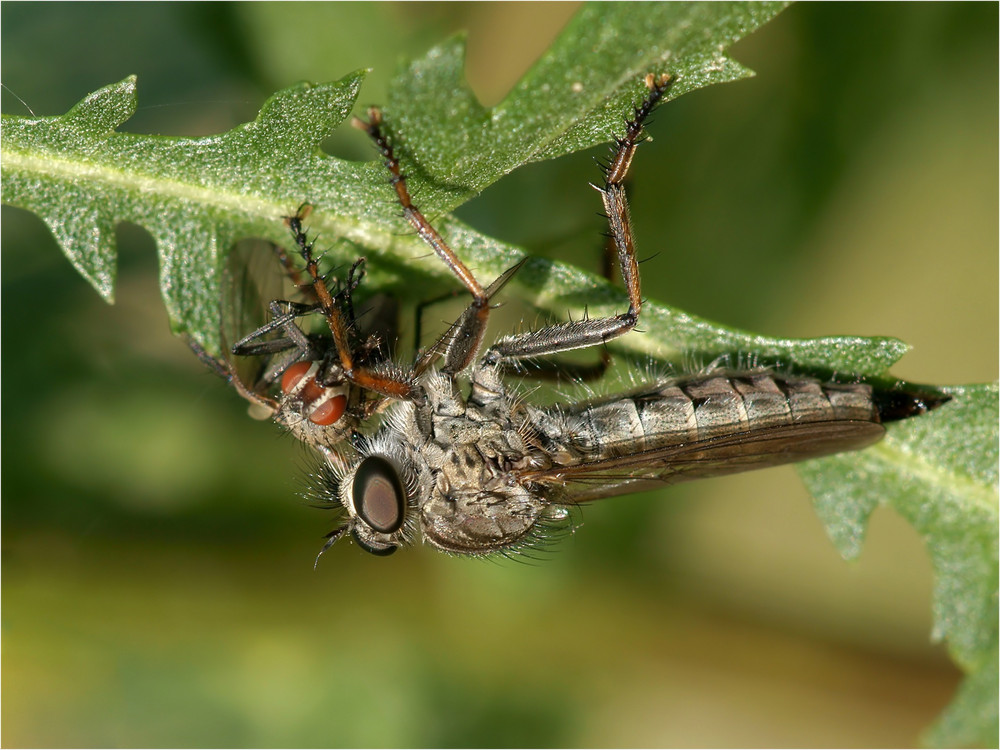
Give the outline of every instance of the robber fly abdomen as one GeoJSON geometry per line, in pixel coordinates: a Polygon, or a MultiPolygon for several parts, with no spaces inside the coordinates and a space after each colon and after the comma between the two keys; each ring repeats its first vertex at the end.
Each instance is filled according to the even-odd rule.
{"type": "MultiPolygon", "coordinates": [[[[836,421],[867,423],[879,423],[878,411],[872,399],[872,387],[862,384],[825,384],[813,379],[787,376],[766,371],[753,371],[738,373],[720,373],[674,379],[622,396],[589,405],[567,409],[559,429],[570,460],[600,460],[638,451],[655,450],[666,446],[705,441],[735,432],[749,434],[777,426],[806,425],[836,421]]],[[[550,439],[558,443],[560,435],[552,434],[550,439]]]]}
{"type": "Polygon", "coordinates": [[[742,372],[724,372],[670,379],[629,394],[582,406],[559,409],[540,425],[553,461],[546,473],[560,473],[566,480],[588,473],[601,477],[605,486],[581,494],[604,497],[636,489],[642,480],[670,483],[776,465],[847,450],[862,449],[883,436],[882,418],[871,385],[826,383],[814,379],[758,370],[742,372]],[[631,479],[625,484],[614,476],[628,468],[631,479]],[[647,471],[635,471],[635,467],[644,463],[647,471]]]}

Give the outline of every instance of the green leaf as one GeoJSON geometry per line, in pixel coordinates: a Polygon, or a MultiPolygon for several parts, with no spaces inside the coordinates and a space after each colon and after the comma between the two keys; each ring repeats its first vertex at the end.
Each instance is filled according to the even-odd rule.
{"type": "Polygon", "coordinates": [[[995,747],[999,729],[997,713],[997,687],[1000,676],[998,665],[1000,654],[995,646],[985,657],[984,664],[965,679],[960,686],[954,699],[931,728],[923,735],[924,744],[934,747],[995,747]]]}
{"type": "MultiPolygon", "coordinates": [[[[384,288],[413,304],[430,290],[454,288],[448,270],[436,262],[413,263],[427,251],[401,220],[380,163],[354,164],[322,154],[320,144],[349,114],[363,78],[362,71],[330,84],[293,86],[272,96],[255,121],[220,135],[194,139],[134,135],[114,131],[137,107],[134,78],[96,92],[61,118],[3,117],[4,201],[36,212],[50,226],[70,260],[107,300],[113,299],[116,223],[127,220],[144,226],[156,239],[161,255],[161,288],[174,330],[189,334],[211,352],[221,352],[219,317],[220,275],[226,252],[241,237],[259,237],[281,244],[288,240],[280,220],[306,201],[314,206],[309,225],[315,234],[347,241],[329,249],[331,263],[346,263],[363,252],[380,260],[370,266],[369,289],[384,288]]],[[[642,74],[665,68],[681,77],[671,96],[748,73],[721,54],[726,46],[779,12],[782,4],[586,5],[554,47],[496,109],[483,110],[460,79],[462,45],[454,41],[434,50],[399,75],[392,86],[386,118],[394,126],[412,191],[428,215],[450,210],[516,166],[610,139],[643,91],[642,74]]],[[[668,360],[693,351],[707,358],[735,352],[806,367],[880,375],[907,350],[904,344],[890,338],[774,339],[723,328],[652,301],[643,312],[651,333],[622,339],[619,348],[668,360]]],[[[511,290],[552,315],[610,314],[622,306],[623,293],[598,277],[559,263],[535,259],[519,273],[511,290]]],[[[486,278],[497,275],[523,257],[523,251],[482,236],[452,218],[441,217],[438,227],[465,261],[486,278]]]]}
{"type": "Polygon", "coordinates": [[[933,609],[935,639],[945,639],[952,658],[968,675],[955,701],[927,738],[932,744],[950,746],[994,744],[997,732],[998,556],[998,387],[994,385],[946,389],[954,400],[923,417],[890,425],[886,439],[860,454],[841,454],[799,466],[829,535],[847,560],[859,555],[869,516],[879,504],[892,507],[912,524],[925,542],[935,573],[933,609]]]}
{"type": "Polygon", "coordinates": [[[358,169],[322,155],[317,146],[350,111],[364,75],[357,72],[337,82],[315,86],[303,84],[282,91],[266,102],[256,120],[219,136],[195,139],[155,137],[114,132],[114,127],[129,117],[137,107],[134,77],[95,92],[62,117],[35,119],[5,116],[2,121],[4,201],[36,212],[48,225],[73,264],[108,301],[113,298],[115,255],[114,227],[123,220],[141,224],[155,237],[161,258],[160,284],[171,319],[177,331],[188,331],[213,351],[219,351],[219,275],[225,253],[238,239],[253,235],[284,242],[281,219],[303,199],[317,178],[327,180],[329,200],[351,205],[353,196],[366,190],[358,184],[358,169]]]}
{"type": "MultiPolygon", "coordinates": [[[[645,93],[642,78],[649,72],[671,72],[680,78],[665,98],[669,100],[703,86],[746,78],[753,73],[723,55],[723,50],[777,13],[782,4],[701,4],[659,3],[646,5],[593,3],[584,5],[559,38],[501,103],[490,110],[481,106],[464,80],[465,37],[452,39],[411,64],[390,85],[387,117],[399,113],[393,129],[408,146],[424,177],[433,179],[444,192],[452,191],[455,197],[472,195],[516,167],[532,161],[552,158],[608,141],[609,133],[620,127],[621,118],[645,93]]],[[[443,198],[432,208],[450,210],[458,204],[443,198]]]]}

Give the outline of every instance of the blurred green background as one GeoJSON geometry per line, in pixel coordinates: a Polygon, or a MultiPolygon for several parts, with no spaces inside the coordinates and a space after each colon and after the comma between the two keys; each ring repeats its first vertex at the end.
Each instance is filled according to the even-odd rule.
{"type": "MultiPolygon", "coordinates": [[[[946,703],[961,676],[929,638],[932,573],[916,534],[890,511],[876,511],[861,561],[846,565],[828,542],[793,469],[774,469],[595,504],[585,509],[583,526],[538,565],[453,559],[419,547],[377,560],[344,543],[311,568],[329,519],[297,498],[304,452],[271,424],[249,421],[242,402],[170,335],[157,289],[154,247],[141,228],[122,226],[118,304],[107,307],[71,269],[36,216],[3,208],[3,744],[7,746],[568,746],[909,746],[946,703]]],[[[808,4],[792,8],[731,50],[758,77],[696,92],[662,108],[635,165],[633,210],[647,295],[720,322],[773,335],[887,334],[914,345],[895,373],[912,381],[945,384],[994,380],[998,361],[997,10],[996,4],[808,4]]],[[[469,29],[469,82],[485,103],[495,103],[545,48],[574,11],[572,4],[4,4],[2,14],[3,113],[57,115],[100,86],[138,73],[140,106],[129,131],[192,136],[220,132],[253,117],[268,93],[302,79],[331,80],[363,66],[373,68],[358,105],[380,102],[391,72],[455,30],[469,29]]],[[[538,252],[597,267],[601,228],[588,153],[519,170],[458,212],[475,228],[538,252]]],[[[332,153],[357,160],[373,157],[362,135],[345,127],[328,144],[332,153]]]]}

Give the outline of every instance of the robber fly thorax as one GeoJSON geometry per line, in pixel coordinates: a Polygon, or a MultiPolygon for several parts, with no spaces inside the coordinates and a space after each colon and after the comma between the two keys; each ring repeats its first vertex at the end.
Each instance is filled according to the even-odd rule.
{"type": "MultiPolygon", "coordinates": [[[[477,555],[511,551],[538,538],[579,503],[679,481],[767,467],[865,447],[884,436],[883,423],[920,414],[948,399],[938,394],[879,389],[864,383],[829,383],[761,368],[738,370],[717,369],[656,380],[633,391],[585,403],[534,406],[504,379],[505,368],[517,361],[600,345],[634,329],[642,306],[637,262],[623,183],[647,118],[674,81],[669,75],[646,77],[648,94],[619,138],[600,190],[630,303],[627,311],[616,316],[567,322],[500,339],[477,361],[484,323],[468,310],[442,339],[445,364],[440,371],[424,369],[415,376],[414,388],[423,398],[398,400],[387,407],[382,425],[373,435],[355,438],[352,446],[323,450],[325,461],[312,494],[347,516],[329,536],[324,551],[346,533],[371,554],[387,555],[418,538],[445,552],[477,555]]],[[[490,286],[491,293],[504,284],[510,272],[490,286]]]]}

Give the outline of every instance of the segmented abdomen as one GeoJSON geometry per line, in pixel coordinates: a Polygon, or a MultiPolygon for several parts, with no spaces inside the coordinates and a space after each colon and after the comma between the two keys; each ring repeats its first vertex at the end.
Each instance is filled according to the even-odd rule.
{"type": "Polygon", "coordinates": [[[597,459],[656,449],[663,446],[702,441],[723,435],[759,432],[778,425],[811,424],[839,421],[881,422],[871,386],[864,384],[831,384],[809,378],[784,375],[767,371],[724,372],[673,379],[608,401],[593,403],[563,412],[563,435],[548,435],[577,458],[597,459]]]}

